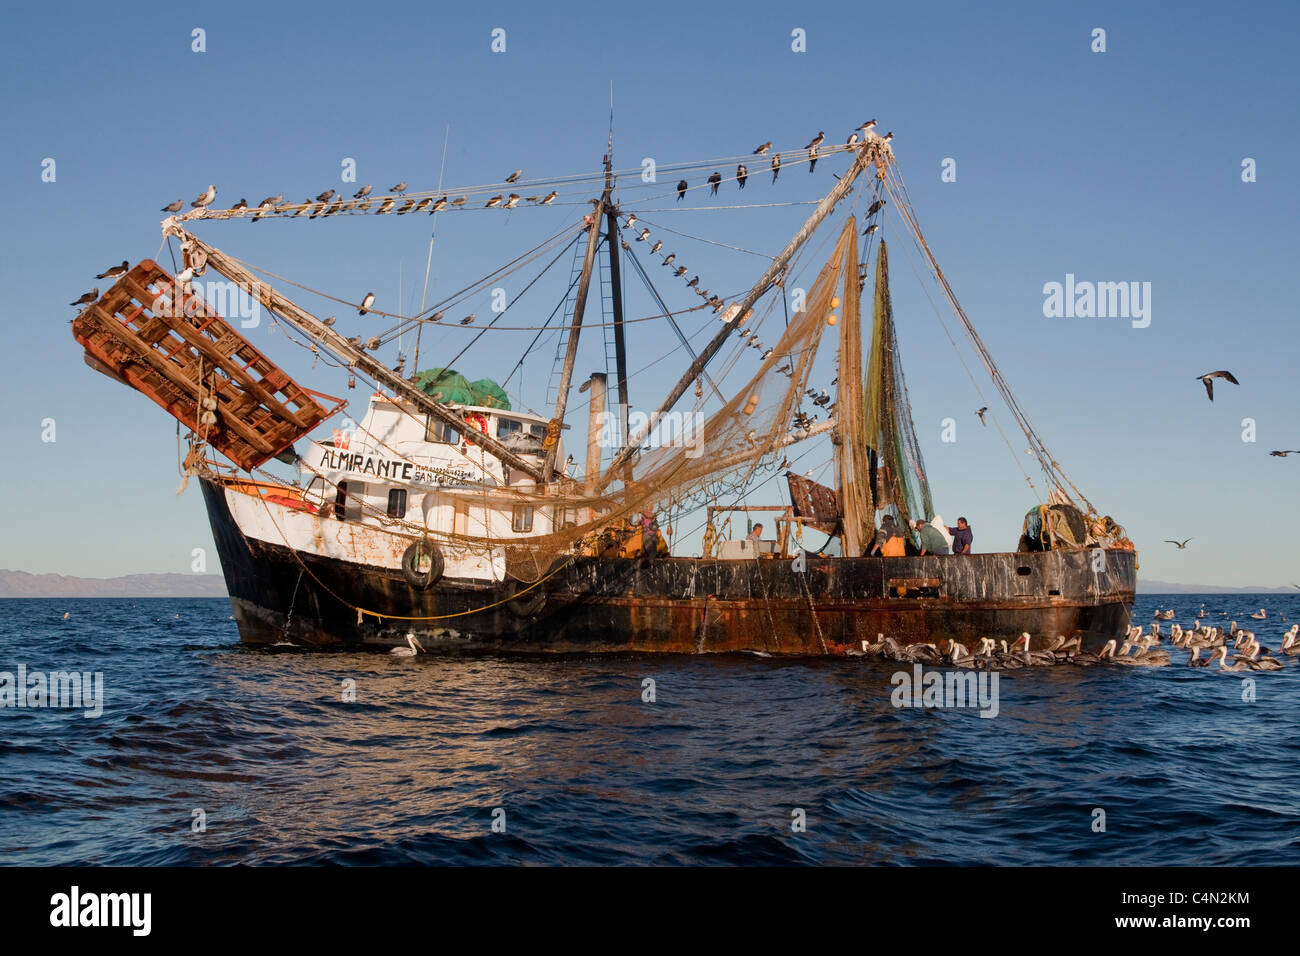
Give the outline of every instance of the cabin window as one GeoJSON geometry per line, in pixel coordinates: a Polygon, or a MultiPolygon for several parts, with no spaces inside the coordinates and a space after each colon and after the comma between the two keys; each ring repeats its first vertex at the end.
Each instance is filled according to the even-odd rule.
{"type": "Polygon", "coordinates": [[[460,436],[457,430],[442,420],[430,415],[427,422],[426,433],[426,441],[432,443],[459,444],[460,436]]]}
{"type": "Polygon", "coordinates": [[[1032,573],[1032,568],[1028,566],[1018,566],[1017,569],[1017,576],[1030,576],[1032,573]]]}
{"type": "Polygon", "coordinates": [[[513,507],[512,524],[512,530],[517,533],[526,533],[531,532],[533,527],[534,509],[532,505],[522,505],[518,504],[513,507]]]}
{"type": "Polygon", "coordinates": [[[390,489],[388,496],[387,515],[396,518],[404,518],[407,510],[407,489],[390,489]]]}
{"type": "Polygon", "coordinates": [[[497,437],[503,439],[508,437],[513,433],[522,430],[522,422],[515,420],[502,417],[498,419],[497,433],[497,437]]]}

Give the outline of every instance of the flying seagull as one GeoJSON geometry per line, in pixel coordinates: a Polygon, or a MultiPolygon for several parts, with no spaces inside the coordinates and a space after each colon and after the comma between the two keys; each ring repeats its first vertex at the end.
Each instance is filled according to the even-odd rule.
{"type": "Polygon", "coordinates": [[[364,298],[359,309],[359,315],[364,316],[375,301],[375,296],[373,292],[369,292],[364,298]]]}
{"type": "Polygon", "coordinates": [[[821,131],[806,145],[805,149],[814,149],[820,145],[824,139],[825,136],[824,131],[821,131]]]}
{"type": "Polygon", "coordinates": [[[748,172],[747,167],[742,164],[737,166],[736,179],[740,188],[743,189],[747,180],[748,172]]]}
{"type": "Polygon", "coordinates": [[[1208,373],[1199,377],[1206,389],[1210,401],[1213,401],[1213,379],[1217,378],[1221,378],[1233,384],[1240,384],[1230,371],[1223,370],[1208,373]]]}
{"type": "Polygon", "coordinates": [[[113,266],[96,276],[97,279],[116,279],[125,274],[128,270],[128,261],[124,259],[120,266],[113,266]]]}
{"type": "Polygon", "coordinates": [[[406,189],[408,184],[405,180],[390,188],[390,192],[399,194],[404,192],[406,189]]]}
{"type": "MultiPolygon", "coordinates": [[[[1270,455],[1283,458],[1287,457],[1289,454],[1294,453],[1300,454],[1300,450],[1276,450],[1270,451],[1270,455]]],[[[100,276],[102,279],[104,276],[100,276]]]]}
{"type": "Polygon", "coordinates": [[[988,406],[984,406],[977,410],[976,414],[979,418],[982,424],[986,426],[986,421],[985,416],[988,410],[988,406]]]}
{"type": "Polygon", "coordinates": [[[522,169],[518,169],[503,180],[507,183],[516,183],[520,178],[522,173],[522,169]]]}
{"type": "Polygon", "coordinates": [[[722,181],[722,178],[719,172],[716,171],[708,177],[707,181],[711,186],[711,195],[717,195],[719,186],[722,181]]]}
{"type": "Polygon", "coordinates": [[[214,200],[216,192],[216,187],[210,184],[206,191],[194,200],[190,205],[194,208],[200,208],[208,206],[214,200]]]}
{"type": "Polygon", "coordinates": [[[687,181],[683,179],[677,184],[678,200],[679,202],[684,197],[688,188],[687,181]]]}
{"type": "Polygon", "coordinates": [[[369,195],[372,189],[372,185],[368,184],[361,187],[354,195],[353,199],[360,199],[369,195]]]}
{"type": "Polygon", "coordinates": [[[162,207],[160,211],[169,212],[176,212],[180,211],[183,205],[183,200],[178,200],[163,207],[162,207]]]}
{"type": "Polygon", "coordinates": [[[772,182],[775,183],[779,174],[781,163],[780,154],[774,156],[771,162],[772,178],[772,182]]]}
{"type": "Polygon", "coordinates": [[[71,303],[72,306],[77,306],[89,304],[95,301],[98,297],[98,289],[97,287],[84,294],[77,300],[71,303]]]}
{"type": "Polygon", "coordinates": [[[1170,543],[1175,545],[1178,550],[1184,550],[1186,546],[1193,538],[1189,538],[1180,542],[1175,540],[1165,539],[1165,543],[1170,543]]]}
{"type": "Polygon", "coordinates": [[[753,155],[766,155],[770,149],[772,144],[770,140],[759,146],[753,151],[753,155]]]}

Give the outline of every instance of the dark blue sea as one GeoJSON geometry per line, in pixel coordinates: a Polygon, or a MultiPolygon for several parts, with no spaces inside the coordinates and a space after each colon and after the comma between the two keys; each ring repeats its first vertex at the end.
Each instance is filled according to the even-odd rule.
{"type": "MultiPolygon", "coordinates": [[[[55,600],[0,600],[0,670],[102,672],[103,713],[87,719],[80,710],[0,708],[0,860],[7,864],[1112,864],[1295,865],[1300,856],[1300,657],[1276,673],[1222,674],[1186,668],[1180,652],[1169,669],[1038,667],[1000,674],[998,715],[986,720],[974,709],[895,708],[890,678],[901,666],[851,659],[799,662],[752,658],[591,657],[531,660],[279,652],[241,648],[226,600],[55,600]],[[655,702],[642,701],[645,678],[654,680],[655,702]],[[348,679],[355,681],[356,702],[341,699],[348,679]]],[[[1275,652],[1289,621],[1300,621],[1300,590],[1294,595],[1143,596],[1134,620],[1148,622],[1155,607],[1175,607],[1186,626],[1203,602],[1214,624],[1236,619],[1275,652]],[[1262,606],[1268,620],[1248,620],[1262,606]]]]}

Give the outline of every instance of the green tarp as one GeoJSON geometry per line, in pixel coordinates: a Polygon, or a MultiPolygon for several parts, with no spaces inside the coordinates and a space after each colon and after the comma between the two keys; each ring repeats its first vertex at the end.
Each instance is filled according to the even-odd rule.
{"type": "Polygon", "coordinates": [[[508,411],[511,407],[507,394],[496,382],[486,378],[471,382],[453,369],[434,368],[417,373],[415,384],[426,393],[432,395],[441,394],[439,401],[448,404],[486,407],[508,411]]]}

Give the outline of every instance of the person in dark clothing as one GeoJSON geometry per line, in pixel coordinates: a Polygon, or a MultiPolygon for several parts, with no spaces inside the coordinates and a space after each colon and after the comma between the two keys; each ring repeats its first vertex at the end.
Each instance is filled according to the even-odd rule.
{"type": "Polygon", "coordinates": [[[953,535],[952,554],[970,554],[973,541],[973,533],[965,517],[959,517],[957,528],[948,527],[948,532],[953,535]]]}

